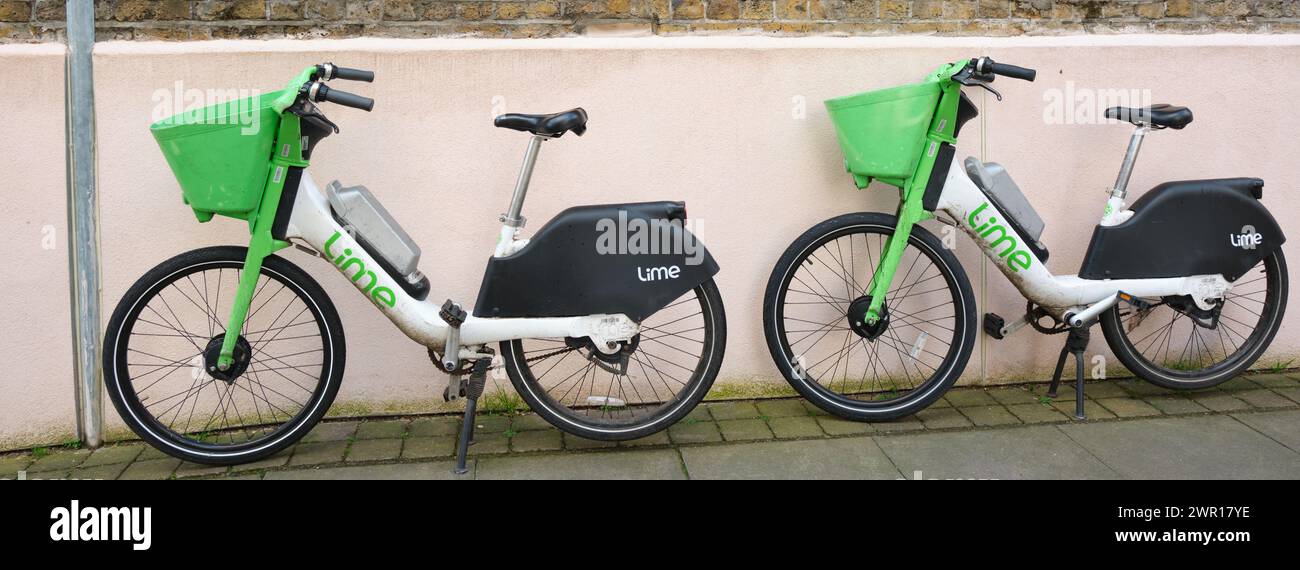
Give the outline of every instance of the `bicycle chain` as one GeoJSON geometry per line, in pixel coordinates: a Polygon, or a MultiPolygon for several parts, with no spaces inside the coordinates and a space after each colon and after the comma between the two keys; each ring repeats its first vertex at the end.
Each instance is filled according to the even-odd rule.
{"type": "MultiPolygon", "coordinates": [[[[526,364],[547,358],[579,349],[581,347],[567,347],[530,358],[525,359],[526,364]]],[[[447,374],[454,376],[467,374],[472,371],[472,361],[465,360],[460,362],[458,369],[447,374]]],[[[432,348],[428,348],[428,354],[430,359],[440,371],[442,370],[441,363],[441,358],[432,348]]],[[[497,365],[486,368],[489,371],[499,369],[504,367],[504,365],[497,365]]]]}

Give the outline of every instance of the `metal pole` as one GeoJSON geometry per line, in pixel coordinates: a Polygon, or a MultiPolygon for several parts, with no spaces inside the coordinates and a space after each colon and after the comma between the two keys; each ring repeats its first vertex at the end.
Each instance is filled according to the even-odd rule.
{"type": "Polygon", "coordinates": [[[103,424],[102,379],[100,367],[100,277],[99,273],[97,181],[92,53],[94,41],[94,6],[90,0],[69,0],[66,4],[68,47],[65,69],[65,104],[69,268],[77,425],[77,436],[83,445],[92,449],[101,445],[103,424]]]}

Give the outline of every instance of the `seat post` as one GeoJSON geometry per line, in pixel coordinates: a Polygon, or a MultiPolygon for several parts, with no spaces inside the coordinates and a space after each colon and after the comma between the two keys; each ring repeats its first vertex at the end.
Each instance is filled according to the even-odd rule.
{"type": "Polygon", "coordinates": [[[1124,201],[1135,162],[1145,135],[1150,131],[1150,125],[1140,124],[1135,129],[1132,135],[1114,187],[1111,193],[1111,197],[1124,201]]]}
{"type": "Polygon", "coordinates": [[[522,227],[525,221],[521,214],[522,209],[541,144],[550,137],[539,135],[533,135],[528,146],[508,211],[501,216],[501,221],[511,228],[517,228],[522,227]]]}

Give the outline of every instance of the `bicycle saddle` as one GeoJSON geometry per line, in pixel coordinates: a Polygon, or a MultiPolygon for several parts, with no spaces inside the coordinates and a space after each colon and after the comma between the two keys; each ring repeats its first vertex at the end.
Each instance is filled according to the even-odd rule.
{"type": "Polygon", "coordinates": [[[559,137],[570,130],[580,137],[586,131],[587,114],[581,107],[553,114],[506,114],[496,117],[494,121],[494,126],[520,131],[526,131],[540,136],[559,137]]]}
{"type": "Polygon", "coordinates": [[[1106,110],[1104,116],[1107,118],[1124,120],[1136,125],[1145,124],[1180,129],[1193,121],[1193,115],[1189,108],[1165,104],[1158,104],[1147,107],[1141,108],[1112,107],[1106,110]]]}

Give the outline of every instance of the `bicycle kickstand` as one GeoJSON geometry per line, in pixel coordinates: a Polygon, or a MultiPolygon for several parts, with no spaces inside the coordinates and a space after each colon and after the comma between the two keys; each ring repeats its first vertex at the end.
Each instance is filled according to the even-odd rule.
{"type": "Polygon", "coordinates": [[[1049,397],[1056,398],[1064,367],[1068,354],[1074,354],[1076,365],[1076,405],[1075,420],[1086,420],[1084,409],[1084,357],[1087,346],[1090,340],[1090,332],[1088,327],[1070,328],[1066,342],[1061,351],[1047,395],[1049,397]]]}
{"type": "Polygon", "coordinates": [[[466,406],[458,444],[455,472],[458,476],[468,473],[467,462],[468,447],[472,444],[475,420],[477,401],[484,391],[487,370],[491,363],[491,358],[479,358],[474,364],[466,386],[466,406]]]}

